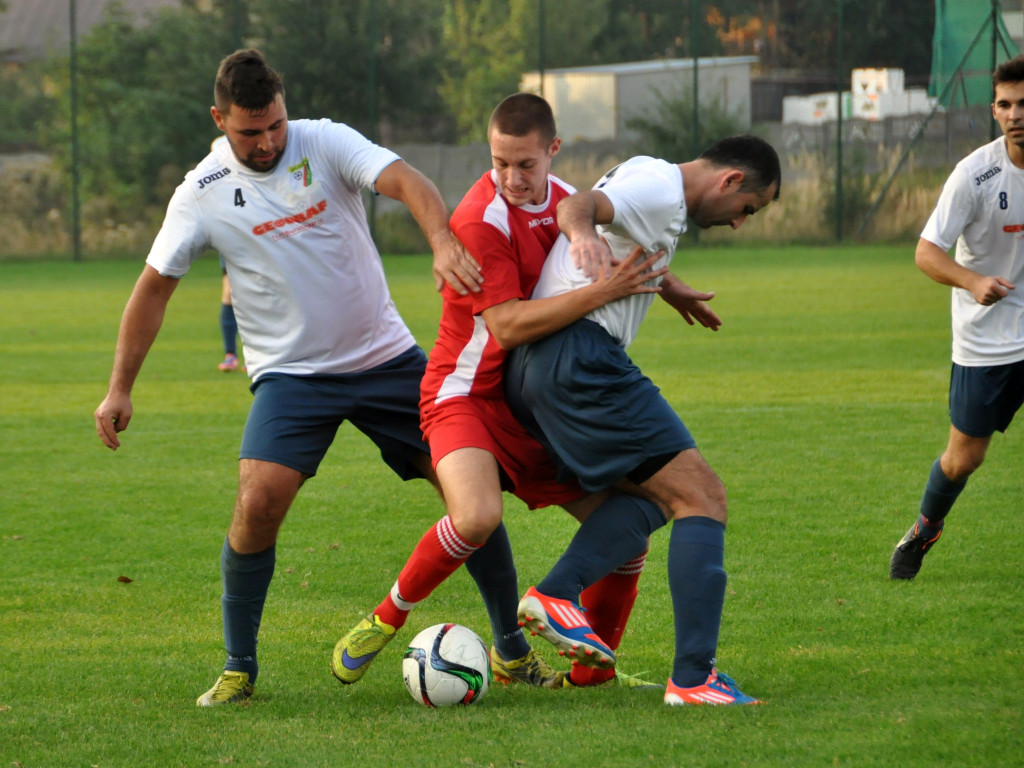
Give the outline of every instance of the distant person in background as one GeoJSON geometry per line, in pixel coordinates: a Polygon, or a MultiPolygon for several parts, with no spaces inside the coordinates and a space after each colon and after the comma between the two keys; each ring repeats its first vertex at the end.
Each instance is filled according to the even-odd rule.
{"type": "Polygon", "coordinates": [[[926,555],[940,539],[947,516],[973,472],[982,465],[994,431],[1005,432],[1024,400],[1024,296],[1019,288],[1024,278],[1024,55],[1001,64],[994,72],[992,113],[1005,135],[971,153],[957,165],[945,184],[936,207],[922,232],[915,254],[916,264],[926,275],[940,284],[952,286],[952,366],[949,390],[950,433],[946,449],[932,465],[921,502],[918,518],[895,548],[890,561],[890,578],[901,580],[914,579],[926,555]],[[947,252],[956,244],[955,258],[947,252]]]}
{"type": "Polygon", "coordinates": [[[245,369],[239,362],[237,355],[237,342],[238,328],[232,303],[230,285],[227,275],[227,271],[223,256],[219,256],[222,273],[222,292],[219,321],[223,341],[224,357],[223,361],[218,364],[218,370],[225,372],[232,372],[240,369],[245,373],[245,369]]]}

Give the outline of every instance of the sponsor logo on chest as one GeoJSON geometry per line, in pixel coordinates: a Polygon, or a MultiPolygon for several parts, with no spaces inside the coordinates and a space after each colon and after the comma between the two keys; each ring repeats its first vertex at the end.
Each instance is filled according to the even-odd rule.
{"type": "Polygon", "coordinates": [[[324,199],[302,211],[259,224],[252,229],[254,235],[261,236],[273,232],[272,239],[281,239],[322,225],[324,220],[317,218],[325,212],[328,200],[324,199]]]}

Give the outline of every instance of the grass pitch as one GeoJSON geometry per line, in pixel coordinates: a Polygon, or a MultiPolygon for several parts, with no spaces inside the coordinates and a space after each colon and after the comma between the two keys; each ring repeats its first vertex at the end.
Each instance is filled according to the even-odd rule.
{"type": "MultiPolygon", "coordinates": [[[[200,711],[193,700],[213,682],[222,664],[218,556],[233,500],[237,447],[250,397],[243,377],[219,373],[219,277],[215,259],[201,261],[181,284],[134,392],[135,414],[118,453],[108,452],[95,436],[90,414],[104,394],[119,317],[141,263],[9,264],[0,266],[0,543],[0,765],[5,766],[536,766],[1010,766],[1024,763],[1024,623],[1019,516],[1024,506],[1024,423],[995,438],[986,464],[971,481],[917,582],[893,583],[886,576],[891,549],[913,519],[930,464],[945,445],[949,341],[948,292],[914,269],[911,246],[738,250],[694,247],[679,254],[675,270],[693,286],[719,291],[714,303],[725,324],[717,334],[688,326],[657,305],[630,352],[675,405],[731,493],[726,563],[730,576],[718,665],[767,705],[748,708],[664,708],[659,692],[610,689],[552,692],[495,685],[479,706],[433,712],[413,704],[400,681],[401,639],[384,651],[360,684],[344,688],[328,674],[329,653],[339,635],[382,597],[424,529],[442,513],[429,486],[394,479],[359,432],[343,427],[318,476],[304,488],[282,532],[261,638],[261,673],[250,705],[200,711]]],[[[667,532],[657,533],[620,657],[620,668],[662,681],[670,671],[673,634],[665,567],[667,532]]],[[[540,579],[566,544],[575,524],[559,510],[528,511],[510,496],[506,516],[524,588],[540,579]]],[[[425,348],[433,341],[439,309],[425,257],[385,259],[397,304],[425,348]]],[[[470,578],[459,571],[414,613],[403,637],[438,621],[458,620],[488,637],[486,615],[470,578]]]]}

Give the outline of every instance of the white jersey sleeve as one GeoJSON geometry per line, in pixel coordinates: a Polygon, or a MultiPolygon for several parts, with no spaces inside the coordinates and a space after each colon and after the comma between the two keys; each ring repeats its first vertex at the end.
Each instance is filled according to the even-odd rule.
{"type": "Polygon", "coordinates": [[[959,163],[947,180],[936,206],[920,236],[947,251],[955,244],[956,262],[978,274],[1004,277],[1017,286],[1004,299],[990,306],[981,306],[967,289],[953,288],[951,292],[952,336],[952,360],[962,366],[1000,365],[1024,360],[1024,170],[1014,165],[1006,153],[1005,139],[1001,137],[970,154],[959,163]]]}
{"type": "MultiPolygon", "coordinates": [[[[168,205],[164,221],[151,248],[147,263],[154,268],[162,275],[168,277],[180,278],[187,272],[193,260],[210,247],[210,241],[205,228],[198,200],[186,184],[182,184],[175,191],[168,205]]],[[[205,160],[196,170],[205,165],[205,160]]]]}
{"type": "Polygon", "coordinates": [[[322,119],[309,124],[312,136],[312,141],[318,152],[353,189],[363,189],[372,190],[376,179],[385,168],[401,158],[392,151],[375,144],[347,125],[335,123],[327,119],[322,119]]]}
{"type": "Polygon", "coordinates": [[[963,167],[958,165],[946,181],[939,199],[920,236],[947,251],[952,248],[971,221],[975,218],[980,198],[975,192],[976,183],[967,176],[967,172],[963,167]]]}

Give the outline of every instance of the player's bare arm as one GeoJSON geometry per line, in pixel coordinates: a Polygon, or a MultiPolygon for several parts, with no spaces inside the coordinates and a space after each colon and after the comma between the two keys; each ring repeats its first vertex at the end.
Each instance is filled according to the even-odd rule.
{"type": "Polygon", "coordinates": [[[614,208],[607,196],[598,190],[588,190],[573,195],[561,201],[557,208],[557,221],[561,232],[565,234],[571,243],[570,252],[576,266],[592,279],[602,275],[607,276],[611,269],[612,253],[603,239],[598,234],[595,227],[599,224],[610,224],[614,215],[614,208]]]}
{"type": "Polygon", "coordinates": [[[440,291],[446,281],[459,295],[467,295],[470,291],[479,292],[483,280],[479,265],[451,232],[448,222],[449,211],[435,185],[424,174],[400,160],[389,165],[377,178],[375,186],[377,192],[405,204],[425,235],[434,255],[433,271],[436,289],[440,291]]]}
{"type": "Polygon", "coordinates": [[[122,317],[115,353],[113,368],[106,397],[93,413],[98,435],[106,446],[115,450],[121,445],[117,434],[127,428],[132,415],[131,392],[137,376],[162,324],[167,304],[178,283],[177,279],[160,275],[156,270],[147,265],[140,276],[129,299],[122,317]]]}
{"type": "Polygon", "coordinates": [[[509,349],[541,339],[581,318],[594,309],[626,296],[641,293],[659,293],[661,289],[645,283],[668,273],[666,268],[650,269],[665,253],[646,254],[642,248],[637,248],[625,259],[614,266],[609,275],[598,279],[586,286],[548,298],[525,300],[513,299],[486,309],[482,315],[492,336],[503,349],[509,349]]]}
{"type": "Polygon", "coordinates": [[[714,298],[715,293],[700,291],[691,287],[669,271],[662,280],[660,297],[677,311],[689,325],[697,323],[716,332],[722,323],[721,318],[705,303],[714,298]]]}
{"type": "Polygon", "coordinates": [[[939,246],[921,237],[915,252],[915,262],[919,269],[936,282],[970,291],[977,302],[982,305],[989,306],[1006,297],[1010,291],[1015,289],[1015,285],[1003,277],[982,275],[961,265],[939,246]]]}

